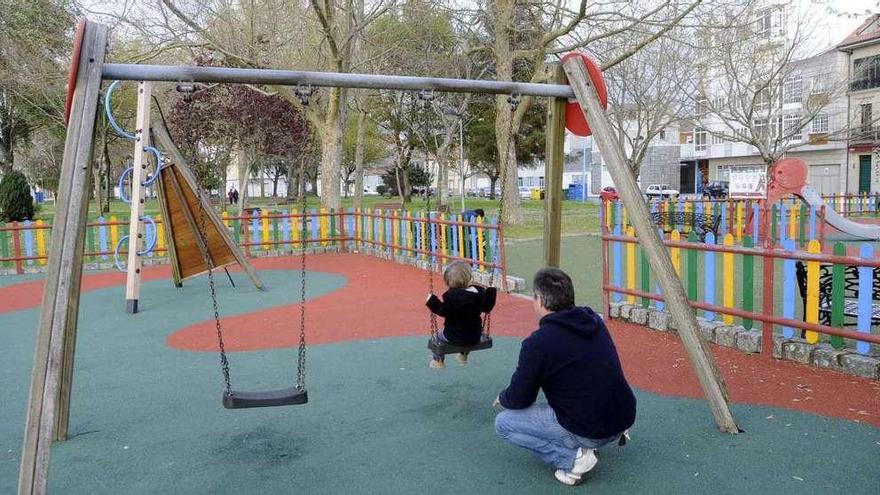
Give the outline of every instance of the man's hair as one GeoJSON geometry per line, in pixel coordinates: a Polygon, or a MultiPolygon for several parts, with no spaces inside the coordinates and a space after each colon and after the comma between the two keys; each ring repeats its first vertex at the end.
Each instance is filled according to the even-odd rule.
{"type": "Polygon", "coordinates": [[[484,217],[485,215],[484,209],[478,208],[474,210],[475,215],[480,217],[484,217]]]}
{"type": "Polygon", "coordinates": [[[472,273],[470,264],[459,261],[456,261],[447,266],[444,272],[444,281],[449,288],[466,288],[471,284],[472,278],[472,273]]]}
{"type": "Polygon", "coordinates": [[[535,275],[533,281],[533,290],[544,308],[551,311],[557,311],[574,308],[575,303],[575,295],[573,285],[569,276],[563,271],[557,268],[546,267],[539,270],[535,275]]]}

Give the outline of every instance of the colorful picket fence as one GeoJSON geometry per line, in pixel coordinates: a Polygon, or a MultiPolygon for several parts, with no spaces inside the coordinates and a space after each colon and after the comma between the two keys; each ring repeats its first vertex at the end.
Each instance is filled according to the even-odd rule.
{"type": "MultiPolygon", "coordinates": [[[[880,285],[880,260],[874,258],[874,247],[869,243],[858,244],[859,256],[847,255],[845,244],[838,242],[832,246],[832,254],[824,254],[819,241],[811,238],[804,249],[789,229],[780,229],[779,242],[770,247],[755,247],[752,235],[745,235],[738,241],[734,232],[725,232],[717,237],[709,232],[701,242],[693,230],[685,235],[677,228],[665,238],[673,264],[683,283],[692,306],[706,319],[730,325],[738,323],[748,330],[762,328],[765,342],[771,342],[774,334],[790,338],[801,332],[810,344],[825,340],[838,350],[848,344],[862,354],[871,354],[871,345],[880,345],[880,333],[873,328],[880,325],[880,290],[874,291],[875,284],[880,285]],[[782,275],[776,284],[777,272],[782,275]]],[[[663,300],[646,258],[631,227],[625,224],[625,213],[620,205],[607,203],[600,210],[603,229],[602,253],[604,262],[611,268],[605,275],[604,290],[606,309],[609,302],[626,302],[630,304],[663,309],[663,300]]],[[[786,215],[783,205],[782,218],[786,215]]]]}
{"type": "MultiPolygon", "coordinates": [[[[741,244],[746,237],[759,238],[760,204],[757,200],[692,200],[679,199],[652,202],[650,208],[659,229],[668,234],[674,231],[678,231],[686,236],[693,231],[703,231],[696,223],[711,221],[715,226],[715,237],[722,238],[729,233],[733,235],[737,244],[741,244]]],[[[799,246],[804,247],[812,239],[825,240],[824,208],[813,208],[798,200],[786,199],[771,206],[770,235],[780,244],[789,239],[794,239],[799,246]]],[[[600,207],[603,219],[602,224],[606,230],[613,231],[615,223],[622,222],[624,231],[630,225],[627,219],[627,212],[620,201],[603,201],[600,207]]]]}
{"type": "MultiPolygon", "coordinates": [[[[376,252],[442,266],[454,260],[461,260],[472,264],[475,271],[501,276],[505,272],[503,231],[495,217],[477,218],[469,221],[458,214],[388,210],[350,209],[343,211],[312,209],[305,212],[292,209],[269,212],[264,210],[258,215],[232,216],[224,211],[221,218],[234,240],[250,256],[282,255],[298,252],[303,248],[337,248],[343,250],[365,250],[369,248],[376,252]]],[[[51,226],[39,221],[0,225],[0,268],[14,268],[18,274],[46,264],[51,238],[51,226]]],[[[101,218],[87,224],[84,262],[91,264],[112,262],[115,248],[120,238],[127,235],[129,222],[126,218],[101,218]]],[[[162,218],[156,217],[156,233],[148,226],[147,238],[158,235],[156,248],[146,256],[161,259],[167,256],[162,218]]],[[[127,246],[121,246],[120,255],[127,254],[127,246]]]]}

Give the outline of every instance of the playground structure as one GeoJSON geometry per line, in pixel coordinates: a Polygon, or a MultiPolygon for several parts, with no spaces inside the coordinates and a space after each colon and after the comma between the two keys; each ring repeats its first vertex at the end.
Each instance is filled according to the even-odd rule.
{"type": "Polygon", "coordinates": [[[140,290],[140,276],[144,257],[155,249],[159,233],[155,221],[144,213],[146,187],[156,185],[161,214],[166,220],[164,231],[174,286],[179,287],[184,280],[206,273],[210,269],[238,263],[257,288],[264,289],[264,285],[238,246],[233,242],[210,203],[209,198],[197,193],[197,179],[191,172],[182,155],[161,122],[151,122],[151,82],[138,83],[136,128],[134,133],[126,132],[116,121],[112,112],[112,95],[119,82],[115,81],[108,87],[104,101],[105,114],[110,125],[120,137],[134,142],[133,165],[122,173],[119,180],[120,196],[131,208],[128,233],[117,241],[114,254],[115,265],[121,271],[126,271],[126,312],[137,314],[140,290]],[[127,267],[123,268],[119,259],[120,249],[127,241],[129,245],[127,267]],[[171,157],[171,161],[166,164],[161,151],[151,144],[154,136],[171,157]],[[151,174],[145,175],[147,167],[146,159],[148,155],[154,156],[155,168],[151,174]],[[125,178],[131,177],[132,192],[129,198],[125,194],[125,178]],[[204,218],[196,218],[195,211],[204,212],[204,218]]]}
{"type": "MultiPolygon", "coordinates": [[[[589,72],[583,56],[569,53],[563,63],[571,87],[564,84],[563,67],[556,67],[555,84],[536,84],[373,75],[318,73],[273,70],[104,64],[108,29],[95,23],[83,22],[79,28],[74,53],[79,55],[72,62],[68,128],[58,194],[57,212],[39,321],[19,481],[19,494],[46,493],[51,441],[66,440],[82,269],[91,157],[99,92],[103,79],[146,81],[205,82],[330,86],[406,90],[464,91],[553,97],[548,114],[547,144],[548,188],[552,193],[546,202],[545,258],[549,264],[558,264],[561,215],[561,185],[566,98],[575,95],[607,161],[614,180],[628,209],[633,213],[631,218],[679,328],[684,344],[719,428],[726,433],[739,432],[727,403],[727,394],[712,357],[698,335],[699,326],[669,257],[652,223],[650,214],[610,126],[596,87],[601,87],[601,73],[589,72]]],[[[142,155],[131,174],[136,187],[131,199],[140,207],[142,199],[137,192],[144,179],[143,146],[137,147],[142,155]]],[[[131,217],[130,238],[141,242],[139,227],[142,210],[131,217]]],[[[147,118],[139,111],[138,127],[146,137],[147,118]]],[[[210,254],[202,250],[212,285],[210,254]]],[[[137,263],[137,249],[130,247],[129,260],[137,263]]],[[[218,334],[220,330],[215,310],[218,334]]]]}

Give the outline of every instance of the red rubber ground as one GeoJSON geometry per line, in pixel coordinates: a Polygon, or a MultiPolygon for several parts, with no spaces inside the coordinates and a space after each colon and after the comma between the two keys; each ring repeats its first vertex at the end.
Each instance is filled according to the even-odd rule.
{"type": "MultiPolygon", "coordinates": [[[[428,318],[424,306],[428,285],[426,272],[362,255],[344,254],[311,256],[308,261],[309,270],[336,273],[348,278],[346,287],[307,302],[308,342],[312,344],[408,335],[427,335],[428,318]]],[[[880,383],[785,361],[768,359],[713,345],[712,349],[733,401],[786,408],[858,421],[880,426],[880,383]]],[[[650,331],[640,326],[611,322],[610,326],[629,380],[638,388],[662,394],[700,398],[701,390],[678,337],[673,334],[650,331]]],[[[226,349],[243,351],[295,345],[289,321],[298,314],[295,304],[224,318],[226,349]]],[[[529,299],[503,294],[493,315],[493,334],[520,337],[528,334],[536,323],[529,299]]],[[[39,306],[42,282],[27,282],[0,288],[0,313],[39,306]]],[[[170,347],[195,351],[215,351],[215,338],[212,321],[179,330],[167,340],[170,347]]],[[[84,292],[118,284],[121,298],[125,274],[118,273],[86,274],[83,284],[84,292]]],[[[257,269],[295,269],[295,258],[263,258],[252,260],[257,269]]],[[[166,266],[144,268],[144,280],[168,278],[171,270],[166,266]]],[[[436,276],[435,285],[442,291],[442,277],[436,276]]]]}

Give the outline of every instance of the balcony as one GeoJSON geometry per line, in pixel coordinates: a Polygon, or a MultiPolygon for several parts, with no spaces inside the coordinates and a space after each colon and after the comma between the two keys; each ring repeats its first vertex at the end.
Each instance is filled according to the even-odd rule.
{"type": "Polygon", "coordinates": [[[849,139],[851,143],[872,143],[880,141],[880,126],[874,125],[876,126],[857,126],[850,130],[849,135],[849,139]]]}

